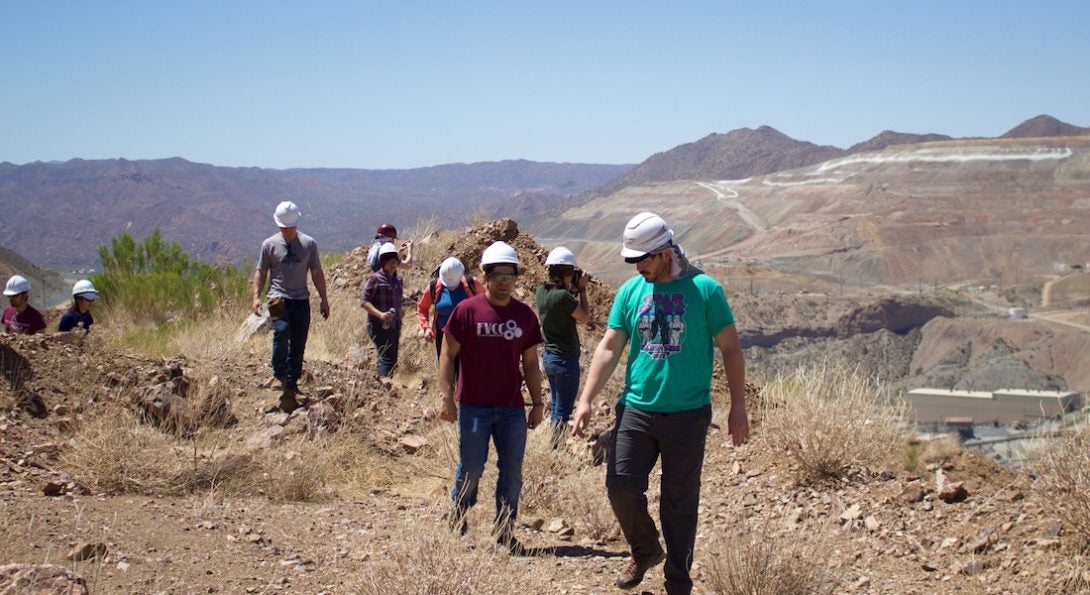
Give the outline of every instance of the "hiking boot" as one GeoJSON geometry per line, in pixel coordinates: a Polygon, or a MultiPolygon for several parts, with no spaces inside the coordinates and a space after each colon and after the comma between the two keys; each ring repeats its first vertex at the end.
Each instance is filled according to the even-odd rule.
{"type": "Polygon", "coordinates": [[[643,561],[639,561],[634,556],[630,558],[625,567],[615,580],[615,585],[622,589],[632,589],[641,583],[647,571],[661,563],[665,560],[666,555],[664,551],[660,549],[656,555],[643,561]]]}
{"type": "Polygon", "coordinates": [[[291,385],[285,382],[286,383],[282,383],[282,390],[279,401],[279,408],[282,412],[290,414],[298,408],[299,404],[296,398],[298,391],[291,385]]]}
{"type": "Polygon", "coordinates": [[[521,556],[526,555],[527,549],[509,532],[501,532],[497,537],[497,546],[504,548],[510,555],[517,556],[521,556]]]}

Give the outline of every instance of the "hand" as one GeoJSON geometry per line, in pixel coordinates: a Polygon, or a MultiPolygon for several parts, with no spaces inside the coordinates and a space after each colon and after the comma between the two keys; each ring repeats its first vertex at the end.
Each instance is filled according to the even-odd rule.
{"type": "Polygon", "coordinates": [[[330,311],[330,307],[328,302],[326,299],[322,299],[320,303],[320,312],[323,318],[324,319],[328,319],[330,311]]]}
{"type": "Polygon", "coordinates": [[[738,408],[732,407],[728,417],[728,430],[731,435],[734,446],[740,446],[748,440],[749,434],[749,424],[747,412],[746,413],[744,406],[738,408]]]}
{"type": "Polygon", "coordinates": [[[585,431],[588,426],[591,415],[591,409],[590,404],[579,400],[572,418],[572,435],[576,437],[583,437],[585,431]]]}
{"type": "Polygon", "coordinates": [[[528,419],[528,428],[532,430],[539,426],[542,422],[544,417],[544,404],[535,404],[531,407],[528,419]]]}
{"type": "Polygon", "coordinates": [[[434,341],[435,337],[433,330],[429,326],[429,328],[423,330],[422,333],[426,340],[430,342],[434,341]]]}
{"type": "Polygon", "coordinates": [[[441,420],[454,423],[457,419],[457,407],[453,398],[444,398],[440,409],[439,416],[441,420]]]}
{"type": "Polygon", "coordinates": [[[388,322],[393,320],[394,318],[394,312],[388,311],[384,311],[380,317],[384,322],[388,322]]]}
{"type": "Polygon", "coordinates": [[[262,306],[263,304],[261,298],[254,298],[252,304],[252,313],[260,317],[262,313],[262,306]]]}
{"type": "Polygon", "coordinates": [[[584,271],[579,280],[577,284],[577,290],[584,290],[588,287],[589,281],[592,276],[588,273],[584,271]]]}

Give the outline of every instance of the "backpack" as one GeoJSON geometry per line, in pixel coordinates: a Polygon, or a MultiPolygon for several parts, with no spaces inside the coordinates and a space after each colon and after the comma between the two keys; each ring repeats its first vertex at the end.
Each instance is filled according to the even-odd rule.
{"type": "MultiPolygon", "coordinates": [[[[434,304],[442,286],[439,277],[439,267],[436,267],[430,275],[429,286],[429,294],[432,302],[434,304]]],[[[470,298],[477,294],[476,280],[471,276],[463,275],[464,285],[470,298]]]]}

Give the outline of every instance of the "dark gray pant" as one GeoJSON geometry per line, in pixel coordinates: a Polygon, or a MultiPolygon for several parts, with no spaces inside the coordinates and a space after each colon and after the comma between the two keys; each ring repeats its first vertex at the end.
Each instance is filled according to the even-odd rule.
{"type": "Polygon", "coordinates": [[[646,494],[649,475],[658,458],[662,458],[661,500],[659,513],[667,555],[665,566],[666,589],[669,594],[689,594],[693,588],[690,576],[697,527],[700,485],[707,430],[711,422],[711,405],[695,410],[668,413],[655,413],[636,410],[618,403],[607,468],[606,486],[610,502],[634,557],[642,561],[655,557],[661,549],[655,524],[649,513],[646,494]]]}

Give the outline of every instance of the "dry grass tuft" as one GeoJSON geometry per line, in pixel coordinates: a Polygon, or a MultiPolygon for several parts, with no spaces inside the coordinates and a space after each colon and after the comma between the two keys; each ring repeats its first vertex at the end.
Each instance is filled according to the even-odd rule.
{"type": "Polygon", "coordinates": [[[1035,485],[1045,507],[1062,520],[1077,541],[1076,546],[1080,551],[1090,547],[1090,424],[1084,423],[1061,436],[1059,440],[1043,451],[1040,461],[1041,476],[1035,485]]]}
{"type": "Polygon", "coordinates": [[[523,485],[519,503],[520,509],[538,515],[560,515],[564,513],[563,498],[567,478],[579,471],[583,464],[569,453],[563,446],[557,449],[552,448],[551,433],[547,420],[536,429],[528,432],[526,451],[523,466],[523,485]]]}
{"type": "Polygon", "coordinates": [[[524,564],[514,560],[504,552],[488,545],[471,543],[452,535],[442,523],[407,522],[397,541],[374,542],[370,562],[353,574],[359,577],[349,591],[366,595],[395,593],[409,595],[451,595],[467,593],[538,593],[547,591],[545,584],[534,584],[534,575],[526,572],[524,564]]]}
{"type": "Polygon", "coordinates": [[[835,592],[836,581],[824,567],[825,556],[820,543],[805,540],[797,532],[787,535],[775,534],[766,526],[762,529],[721,536],[712,549],[708,584],[714,592],[726,595],[763,595],[828,594],[835,592]]]}
{"type": "Polygon", "coordinates": [[[606,494],[603,466],[593,467],[587,466],[563,478],[559,490],[559,503],[565,515],[591,539],[600,543],[620,539],[621,531],[606,494]]]}
{"type": "Polygon", "coordinates": [[[914,438],[904,440],[902,451],[905,471],[916,472],[923,470],[928,464],[949,462],[953,461],[961,450],[960,442],[954,436],[945,435],[929,440],[922,440],[914,438]]]}
{"type": "Polygon", "coordinates": [[[843,368],[820,366],[811,368],[799,368],[792,374],[778,377],[764,387],[764,410],[757,413],[766,425],[760,435],[778,448],[786,450],[798,466],[798,473],[800,481],[822,481],[839,478],[855,467],[872,467],[885,463],[892,453],[896,452],[901,440],[898,424],[903,415],[893,404],[889,386],[843,368]]]}
{"type": "Polygon", "coordinates": [[[95,417],[83,423],[74,439],[75,447],[61,454],[61,462],[74,476],[101,491],[113,494],[130,494],[165,495],[175,491],[171,479],[179,467],[179,457],[174,451],[174,439],[152,427],[142,424],[129,412],[119,412],[114,414],[95,417]]]}

